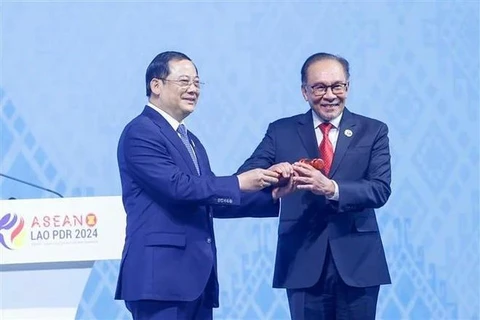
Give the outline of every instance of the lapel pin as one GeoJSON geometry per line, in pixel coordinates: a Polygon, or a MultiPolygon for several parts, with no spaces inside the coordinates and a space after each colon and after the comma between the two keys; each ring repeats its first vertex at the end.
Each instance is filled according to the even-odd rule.
{"type": "Polygon", "coordinates": [[[350,129],[346,129],[344,132],[345,136],[350,137],[354,134],[353,133],[350,129]]]}

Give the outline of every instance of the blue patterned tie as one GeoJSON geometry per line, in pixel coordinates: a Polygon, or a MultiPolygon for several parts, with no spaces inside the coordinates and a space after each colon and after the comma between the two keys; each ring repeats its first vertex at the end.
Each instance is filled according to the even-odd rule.
{"type": "Polygon", "coordinates": [[[198,174],[200,175],[200,173],[198,163],[192,145],[191,145],[188,137],[186,128],[184,124],[180,124],[178,128],[177,127],[177,131],[179,134],[181,139],[188,151],[192,159],[198,174]]]}

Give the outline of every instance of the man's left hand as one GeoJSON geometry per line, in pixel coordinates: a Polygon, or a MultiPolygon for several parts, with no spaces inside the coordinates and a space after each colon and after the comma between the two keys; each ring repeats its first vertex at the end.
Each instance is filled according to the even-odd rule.
{"type": "Polygon", "coordinates": [[[298,175],[293,177],[293,179],[297,189],[302,190],[306,190],[310,191],[315,194],[319,195],[332,196],[335,192],[335,186],[332,180],[328,179],[321,171],[316,169],[310,165],[303,163],[297,162],[293,164],[293,168],[298,175]]]}

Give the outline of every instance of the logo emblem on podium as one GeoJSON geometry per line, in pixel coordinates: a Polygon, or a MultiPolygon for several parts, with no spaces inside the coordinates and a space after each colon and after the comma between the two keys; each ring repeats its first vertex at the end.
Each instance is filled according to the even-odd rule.
{"type": "Polygon", "coordinates": [[[90,227],[92,227],[96,225],[97,223],[97,218],[95,214],[93,213],[89,213],[86,217],[86,224],[90,227]]]}
{"type": "Polygon", "coordinates": [[[0,218],[0,245],[6,248],[6,249],[13,250],[21,248],[25,242],[26,233],[24,229],[25,223],[23,217],[18,216],[17,214],[8,213],[0,218]]]}

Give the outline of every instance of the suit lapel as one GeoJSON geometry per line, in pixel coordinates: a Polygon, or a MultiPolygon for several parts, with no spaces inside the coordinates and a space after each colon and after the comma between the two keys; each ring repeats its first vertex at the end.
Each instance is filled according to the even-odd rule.
{"type": "Polygon", "coordinates": [[[319,154],[317,142],[313,125],[313,120],[311,110],[310,110],[302,116],[299,120],[298,132],[304,146],[307,151],[309,158],[313,159],[314,158],[318,158],[319,154]]]}
{"type": "Polygon", "coordinates": [[[146,116],[152,120],[161,130],[164,135],[175,147],[179,152],[192,173],[193,174],[197,175],[197,171],[194,164],[192,159],[188,151],[178,135],[167,121],[162,115],[147,105],[141,114],[146,116]]]}
{"type": "Polygon", "coordinates": [[[333,160],[329,175],[331,178],[335,173],[338,168],[341,161],[352,140],[352,136],[347,136],[345,133],[346,130],[350,130],[354,133],[355,132],[354,127],[356,123],[352,114],[345,108],[343,112],[342,118],[338,130],[339,128],[337,143],[335,149],[333,160]]]}

